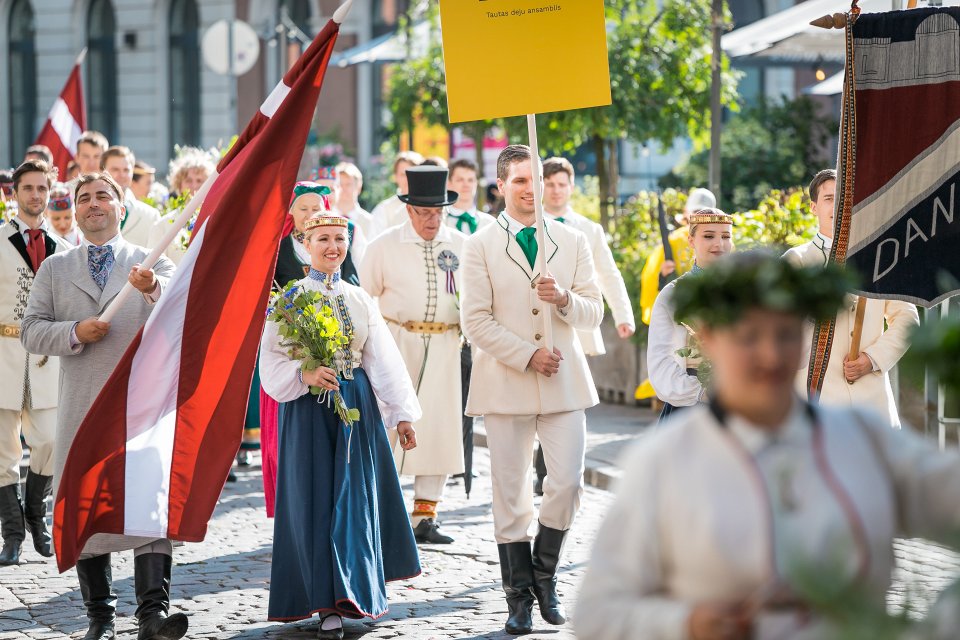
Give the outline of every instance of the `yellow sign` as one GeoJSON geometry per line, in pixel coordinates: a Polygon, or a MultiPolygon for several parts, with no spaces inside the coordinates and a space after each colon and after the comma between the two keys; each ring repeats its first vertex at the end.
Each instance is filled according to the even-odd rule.
{"type": "Polygon", "coordinates": [[[454,123],[609,105],[611,97],[603,0],[439,0],[450,122],[454,123]]]}

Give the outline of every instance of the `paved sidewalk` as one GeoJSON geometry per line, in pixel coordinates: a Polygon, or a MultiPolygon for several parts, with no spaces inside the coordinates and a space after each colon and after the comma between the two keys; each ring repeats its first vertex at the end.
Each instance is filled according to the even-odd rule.
{"type": "MultiPolygon", "coordinates": [[[[468,502],[461,484],[450,483],[442,508],[443,530],[457,539],[449,546],[421,547],[423,576],[390,585],[391,613],[378,623],[347,621],[347,638],[414,638],[419,640],[462,638],[510,638],[502,632],[506,608],[500,586],[496,546],[493,540],[488,453],[478,447],[473,492],[468,502]]],[[[226,487],[204,543],[187,545],[175,550],[173,608],[191,615],[189,640],[289,638],[306,640],[315,637],[317,621],[292,624],[266,623],[273,523],[265,517],[259,468],[239,471],[240,481],[226,487]]],[[[30,547],[21,566],[0,568],[0,640],[56,640],[81,637],[87,626],[74,570],[58,576],[53,560],[43,560],[30,547]]],[[[612,498],[609,493],[588,487],[569,541],[559,591],[571,610],[595,532],[612,498]]],[[[132,553],[115,554],[114,567],[115,584],[120,598],[118,628],[120,640],[135,639],[132,553]]],[[[572,628],[546,626],[535,613],[536,630],[531,639],[573,640],[572,628]]]]}

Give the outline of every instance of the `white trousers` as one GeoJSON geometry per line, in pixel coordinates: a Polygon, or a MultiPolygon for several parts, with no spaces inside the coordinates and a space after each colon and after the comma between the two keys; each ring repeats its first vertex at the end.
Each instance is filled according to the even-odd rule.
{"type": "MultiPolygon", "coordinates": [[[[134,558],[146,554],[160,553],[165,555],[172,556],[172,542],[168,539],[157,539],[147,544],[134,549],[134,558]]],[[[105,554],[89,554],[81,553],[78,559],[85,560],[105,554]]]]}
{"type": "Polygon", "coordinates": [[[484,419],[491,462],[495,537],[498,544],[526,541],[531,539],[530,528],[535,516],[531,477],[532,457],[535,437],[540,440],[548,473],[543,488],[544,492],[539,515],[539,522],[548,527],[564,531],[570,528],[578,511],[582,494],[586,435],[586,420],[584,410],[563,413],[519,416],[499,415],[485,415],[484,419]]]}
{"type": "Polygon", "coordinates": [[[40,475],[52,476],[54,467],[53,457],[57,418],[57,408],[49,409],[24,409],[20,411],[0,409],[0,487],[16,484],[20,481],[19,468],[23,453],[20,437],[22,432],[25,441],[30,450],[30,470],[40,475]]]}

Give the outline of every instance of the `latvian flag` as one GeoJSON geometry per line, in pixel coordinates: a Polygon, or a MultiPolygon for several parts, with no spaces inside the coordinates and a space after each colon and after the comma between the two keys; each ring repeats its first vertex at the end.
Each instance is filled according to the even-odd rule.
{"type": "Polygon", "coordinates": [[[901,299],[928,307],[956,293],[960,283],[960,220],[955,220],[960,197],[960,8],[950,7],[860,15],[854,26],[855,165],[841,168],[838,197],[844,183],[843,172],[854,171],[852,203],[846,263],[860,274],[861,293],[870,298],[901,299]]]}
{"type": "Polygon", "coordinates": [[[282,228],[327,65],[339,32],[339,24],[332,19],[267,99],[217,169],[219,174],[205,199],[193,243],[139,336],[135,339],[81,425],[66,463],[55,504],[54,535],[60,571],[73,567],[86,541],[96,533],[126,534],[193,542],[202,540],[241,439],[247,400],[282,228]]]}
{"type": "Polygon", "coordinates": [[[68,163],[76,157],[78,141],[86,127],[86,115],[81,78],[81,66],[86,53],[85,48],[76,61],[65,85],[50,111],[47,119],[34,144],[46,145],[53,153],[54,163],[62,180],[66,173],[68,163]]]}

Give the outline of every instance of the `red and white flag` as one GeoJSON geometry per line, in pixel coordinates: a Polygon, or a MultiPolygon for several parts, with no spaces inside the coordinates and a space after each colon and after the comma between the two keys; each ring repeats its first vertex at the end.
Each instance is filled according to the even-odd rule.
{"type": "Polygon", "coordinates": [[[77,59],[65,85],[50,111],[47,119],[34,144],[46,145],[51,151],[61,179],[66,175],[67,166],[70,160],[75,159],[77,152],[77,143],[86,127],[86,113],[81,80],[81,66],[86,53],[85,48],[77,59]]]}
{"type": "Polygon", "coordinates": [[[219,174],[205,199],[193,242],[141,333],[135,339],[83,421],[68,456],[55,503],[54,537],[60,571],[73,567],[86,541],[97,532],[201,542],[240,443],[246,407],[284,220],[325,73],[340,27],[332,19],[268,98],[217,168],[219,174]]]}

